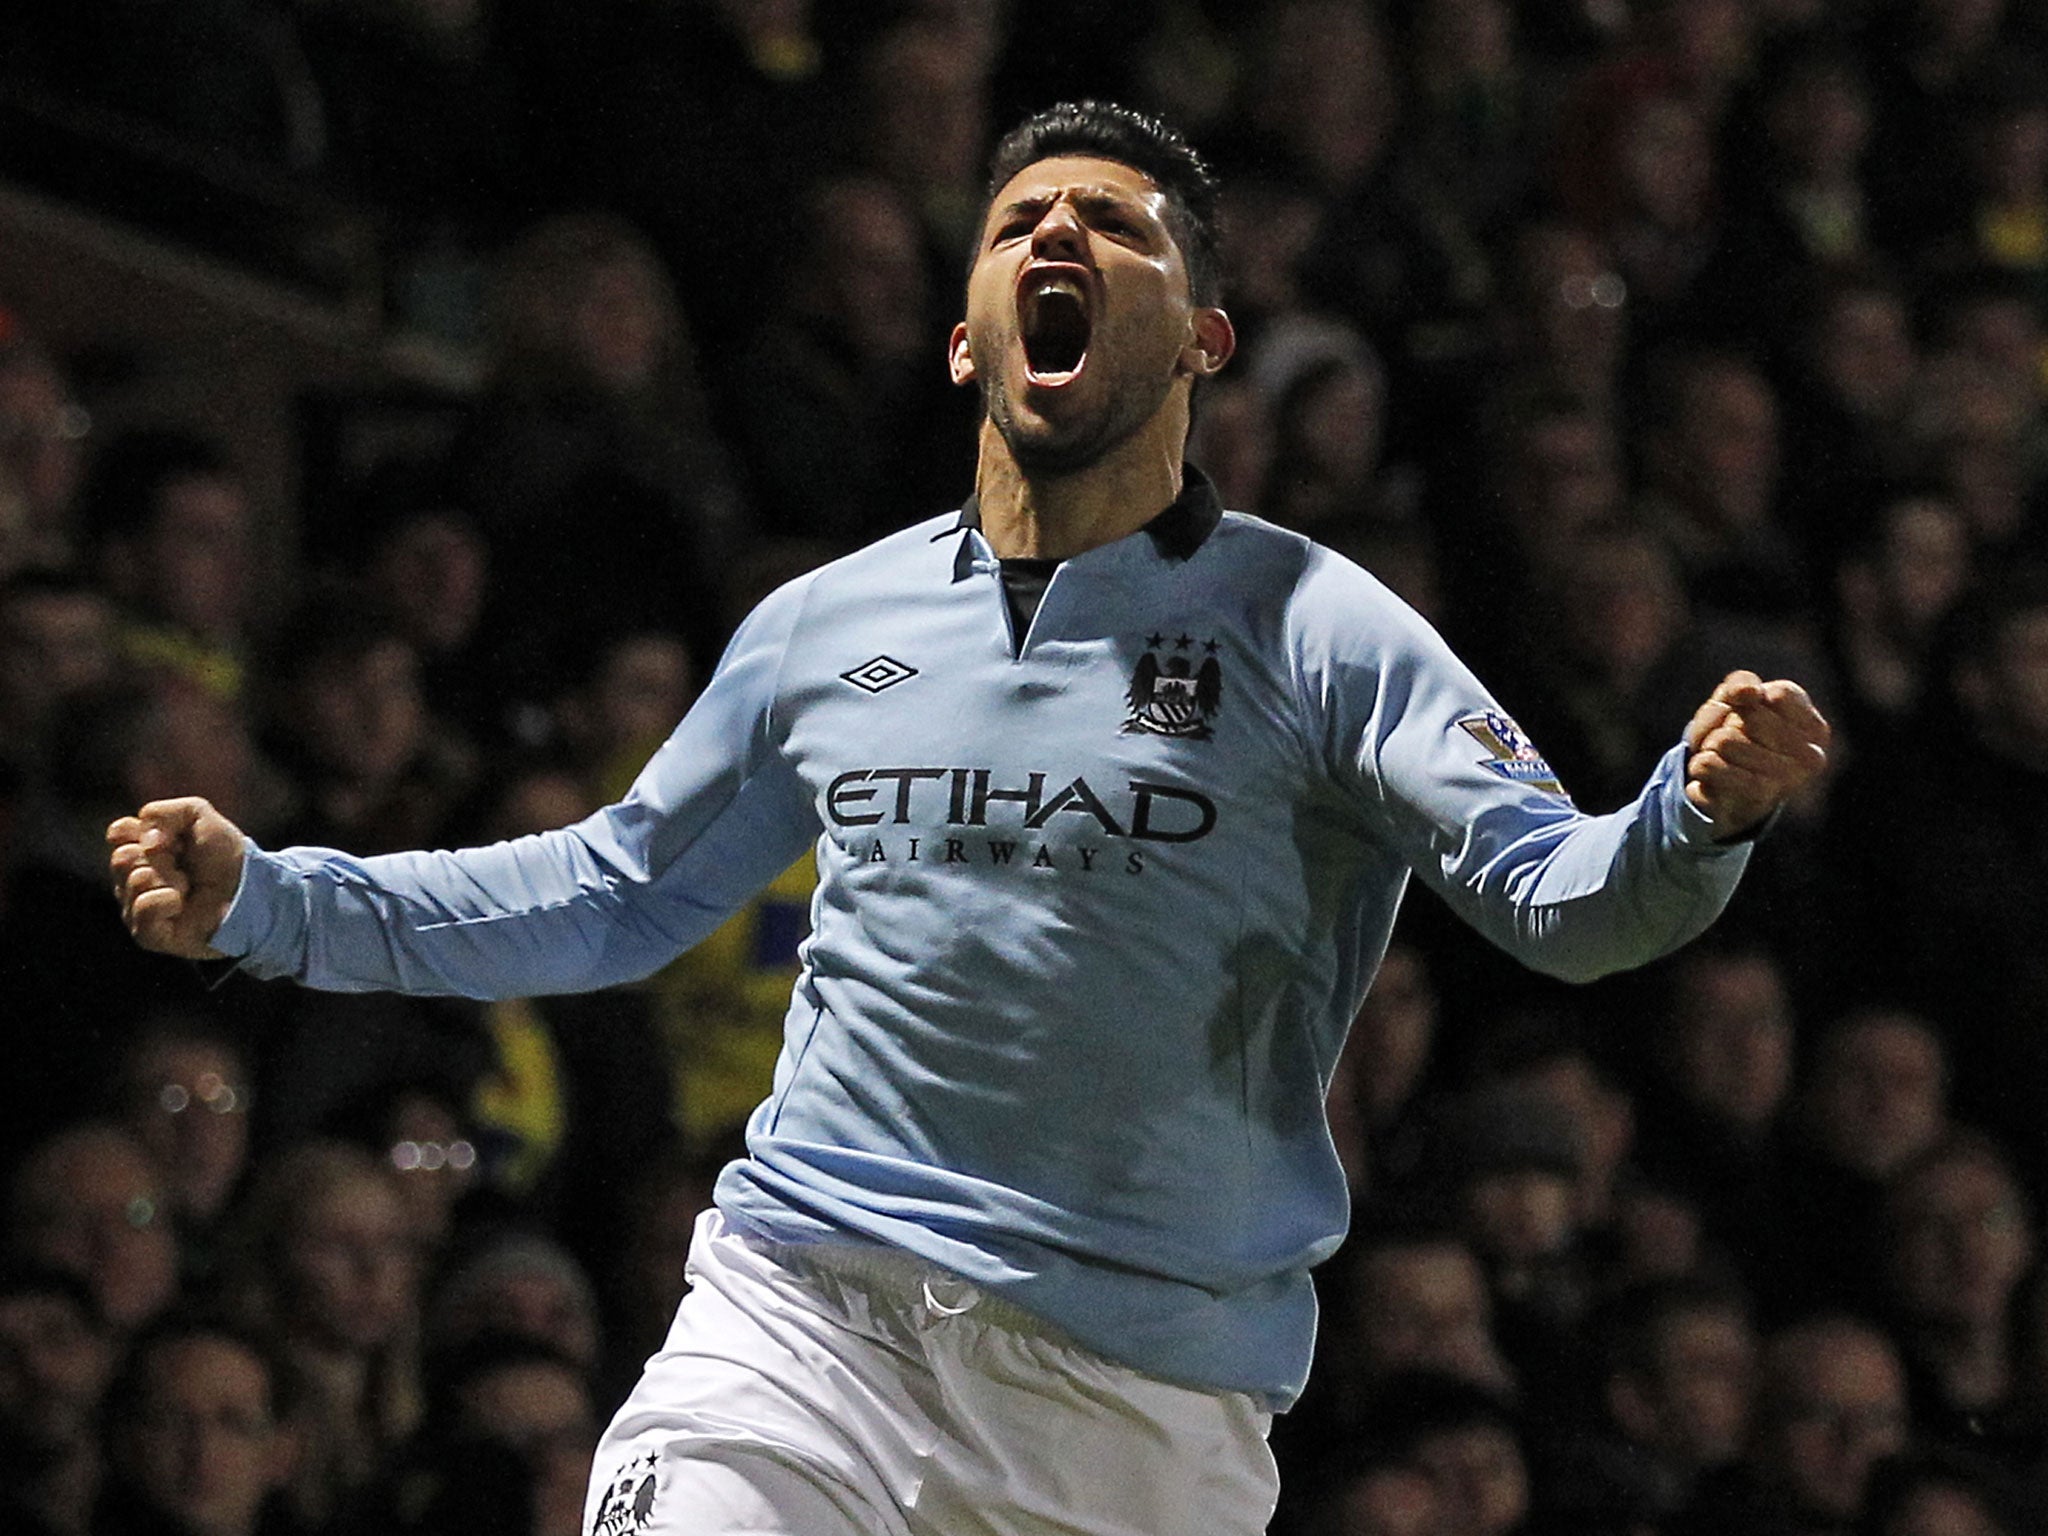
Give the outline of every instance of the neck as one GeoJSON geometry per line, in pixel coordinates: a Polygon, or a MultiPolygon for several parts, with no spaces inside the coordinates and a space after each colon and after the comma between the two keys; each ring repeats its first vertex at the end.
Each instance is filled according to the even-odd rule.
{"type": "Polygon", "coordinates": [[[996,426],[985,418],[981,429],[976,489],[982,532],[998,558],[1065,559],[1130,535],[1167,507],[1180,493],[1187,417],[1184,403],[1180,410],[1163,409],[1145,427],[1092,464],[1064,473],[1031,472],[1020,466],[996,426]]]}

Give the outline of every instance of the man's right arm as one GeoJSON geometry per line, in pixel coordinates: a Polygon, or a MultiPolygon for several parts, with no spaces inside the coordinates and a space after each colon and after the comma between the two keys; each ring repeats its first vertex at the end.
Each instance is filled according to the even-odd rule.
{"type": "Polygon", "coordinates": [[[705,692],[622,801],[571,827],[477,849],[355,857],[329,849],[258,850],[204,802],[164,801],[110,827],[116,884],[137,940],[175,954],[233,956],[259,977],[288,976],[320,989],[500,997],[589,990],[644,976],[702,937],[794,859],[818,834],[810,795],[781,753],[772,707],[786,638],[801,600],[800,586],[777,594],[740,629],[705,692]]]}

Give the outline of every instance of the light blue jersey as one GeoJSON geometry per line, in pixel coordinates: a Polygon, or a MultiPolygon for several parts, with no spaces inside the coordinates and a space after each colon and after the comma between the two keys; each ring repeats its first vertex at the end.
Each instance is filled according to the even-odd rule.
{"type": "Polygon", "coordinates": [[[1348,1197],[1322,1108],[1333,1063],[1386,942],[1411,868],[1488,937],[1537,969],[1582,979],[1653,959],[1703,930],[1735,887],[1747,849],[1719,847],[1683,792],[1684,747],[1674,745],[1635,804],[1607,817],[1578,814],[1519,731],[1430,628],[1370,575],[1301,537],[1217,507],[1192,473],[1186,493],[1154,527],[1063,562],[1019,644],[995,559],[971,517],[935,519],[798,579],[746,620],[701,698],[622,802],[571,828],[483,849],[358,859],[324,850],[254,853],[216,945],[254,972],[323,986],[501,997],[591,989],[643,977],[700,938],[814,841],[821,877],[773,1089],[716,1193],[728,1220],[778,1241],[871,1240],[907,1249],[1029,1309],[1101,1353],[1167,1378],[1292,1402],[1308,1371],[1315,1321],[1309,1272],[1342,1238],[1348,1197]]]}

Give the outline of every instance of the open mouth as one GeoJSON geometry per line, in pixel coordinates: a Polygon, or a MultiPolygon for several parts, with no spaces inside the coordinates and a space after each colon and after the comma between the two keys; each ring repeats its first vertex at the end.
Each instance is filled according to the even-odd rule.
{"type": "Polygon", "coordinates": [[[1087,291],[1080,278],[1065,271],[1044,271],[1027,277],[1020,300],[1020,322],[1029,379],[1035,384],[1054,385],[1070,381],[1081,369],[1090,339],[1091,321],[1087,291]]]}

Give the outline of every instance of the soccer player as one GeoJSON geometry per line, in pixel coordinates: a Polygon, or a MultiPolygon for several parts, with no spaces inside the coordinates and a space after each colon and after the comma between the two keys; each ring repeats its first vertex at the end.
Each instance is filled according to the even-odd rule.
{"type": "Polygon", "coordinates": [[[1720,911],[1748,856],[1744,838],[1822,767],[1827,728],[1797,685],[1736,673],[1714,691],[1631,807],[1600,818],[1577,813],[1534,748],[1433,632],[1364,571],[1297,536],[1227,511],[1182,456],[1193,388],[1228,362],[1235,337],[1217,299],[1213,180],[1178,135],[1126,108],[1084,103],[1039,114],[1001,143],[949,367],[986,402],[974,499],[783,587],[743,623],[705,692],[623,801],[570,828],[481,849],[356,859],[328,850],[261,851],[203,801],[160,801],[110,827],[113,874],[141,943],[319,987],[510,996],[601,987],[649,974],[813,845],[821,877],[774,1085],[698,1232],[676,1324],[599,1447],[587,1522],[597,1536],[767,1531],[826,1536],[1263,1531],[1276,1494],[1265,1430],[1303,1385],[1315,1325],[1309,1269],[1337,1246],[1347,1218],[1345,1182],[1322,1119],[1323,1088],[1414,870],[1489,937],[1541,969],[1582,979],[1650,959],[1696,934],[1720,911]]]}

